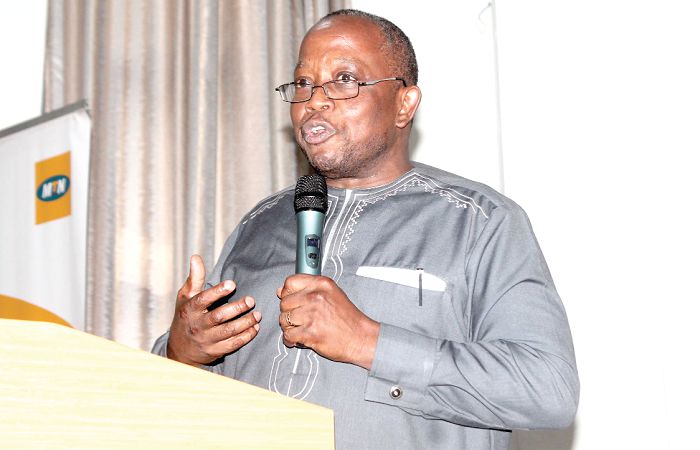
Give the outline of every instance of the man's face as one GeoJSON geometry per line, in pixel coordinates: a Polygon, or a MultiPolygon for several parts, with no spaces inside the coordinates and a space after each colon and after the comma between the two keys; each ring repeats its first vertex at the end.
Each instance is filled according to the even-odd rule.
{"type": "MultiPolygon", "coordinates": [[[[333,184],[332,180],[345,179],[380,179],[387,166],[396,165],[396,158],[405,158],[405,149],[397,144],[398,129],[395,120],[400,103],[397,92],[402,85],[400,81],[386,81],[373,86],[360,87],[359,95],[355,98],[342,100],[331,100],[326,97],[322,88],[316,88],[310,101],[292,104],[291,114],[296,140],[312,166],[333,184]]],[[[347,80],[368,81],[396,76],[390,69],[390,64],[379,48],[384,41],[380,31],[368,21],[350,17],[341,17],[325,22],[308,33],[301,46],[298,65],[295,71],[295,81],[303,80],[316,86],[332,80],[347,80]]]]}

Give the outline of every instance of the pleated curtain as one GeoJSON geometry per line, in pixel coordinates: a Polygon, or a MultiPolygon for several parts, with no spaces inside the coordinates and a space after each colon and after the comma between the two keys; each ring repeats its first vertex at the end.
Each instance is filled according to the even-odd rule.
{"type": "Polygon", "coordinates": [[[44,87],[44,113],[86,98],[93,122],[88,224],[87,331],[138,348],[149,349],[156,337],[167,330],[173,315],[176,292],[187,277],[189,255],[200,254],[211,269],[225,240],[243,214],[264,197],[291,184],[308,169],[293,140],[288,109],[273,88],[291,80],[299,45],[306,30],[327,12],[349,6],[350,1],[254,0],[205,1],[147,0],[49,0],[44,87]]]}

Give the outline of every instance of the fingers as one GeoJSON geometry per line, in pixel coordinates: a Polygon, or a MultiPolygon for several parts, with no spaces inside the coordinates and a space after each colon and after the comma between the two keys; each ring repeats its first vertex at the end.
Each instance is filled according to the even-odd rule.
{"type": "MultiPolygon", "coordinates": [[[[254,310],[252,313],[244,315],[234,320],[229,321],[212,328],[212,336],[215,341],[210,350],[215,354],[222,355],[230,353],[242,347],[252,340],[257,334],[260,328],[259,323],[262,317],[260,312],[254,310]]],[[[249,296],[247,299],[253,300],[249,296]]]]}
{"type": "Polygon", "coordinates": [[[294,311],[299,312],[299,308],[295,308],[295,309],[283,311],[279,316],[278,321],[279,325],[282,330],[293,327],[297,327],[303,325],[294,319],[294,311]]]}
{"type": "Polygon", "coordinates": [[[296,308],[293,310],[289,310],[279,315],[279,324],[283,334],[283,342],[286,347],[297,347],[306,348],[301,339],[308,339],[308,331],[301,330],[304,324],[299,322],[294,316],[295,310],[298,314],[302,314],[300,308],[296,308]]]}
{"type": "Polygon", "coordinates": [[[302,274],[296,274],[287,278],[281,288],[277,289],[277,295],[280,300],[280,314],[277,319],[283,334],[283,342],[287,347],[310,345],[305,341],[310,339],[309,333],[313,333],[313,321],[312,317],[316,309],[315,302],[319,298],[317,289],[324,290],[328,288],[328,281],[333,284],[331,280],[325,277],[302,274]]]}
{"type": "MultiPolygon", "coordinates": [[[[247,296],[243,298],[216,308],[207,315],[209,324],[212,327],[225,323],[250,310],[254,307],[255,303],[254,298],[247,296]]],[[[257,312],[255,313],[259,314],[261,313],[257,312]]]]}
{"type": "Polygon", "coordinates": [[[250,328],[259,329],[259,322],[261,318],[261,313],[256,311],[250,314],[247,314],[237,319],[230,321],[218,326],[213,329],[215,339],[219,341],[225,341],[244,333],[250,328]]]}
{"type": "Polygon", "coordinates": [[[195,313],[204,313],[211,304],[231,294],[236,288],[236,284],[231,280],[226,280],[206,290],[202,290],[205,284],[206,271],[203,261],[199,255],[193,255],[190,259],[190,269],[188,278],[182,287],[178,292],[178,304],[186,304],[188,309],[195,313]]]}
{"type": "Polygon", "coordinates": [[[222,306],[207,314],[210,327],[209,338],[214,343],[230,340],[238,335],[245,333],[250,333],[249,328],[254,328],[254,332],[250,338],[254,337],[257,332],[261,318],[261,313],[257,311],[247,314],[243,314],[249,311],[254,307],[255,303],[253,298],[248,296],[233,302],[222,306]]]}
{"type": "Polygon", "coordinates": [[[326,278],[321,276],[302,274],[296,274],[286,278],[282,287],[277,290],[278,299],[304,290],[310,285],[319,281],[319,279],[326,278]]]}
{"type": "Polygon", "coordinates": [[[188,277],[178,293],[178,300],[185,301],[193,297],[203,290],[205,280],[206,272],[203,261],[199,255],[192,255],[190,259],[189,273],[188,277]]]}
{"type": "Polygon", "coordinates": [[[300,347],[307,348],[305,347],[314,348],[314,337],[313,333],[301,326],[286,326],[282,328],[284,345],[288,347],[300,347]]]}
{"type": "Polygon", "coordinates": [[[189,297],[193,296],[200,292],[204,287],[206,272],[203,260],[199,255],[192,255],[190,259],[190,269],[188,278],[186,283],[191,291],[189,297]]]}
{"type": "Polygon", "coordinates": [[[328,292],[337,288],[335,282],[329,278],[323,276],[300,274],[296,274],[285,279],[283,286],[277,289],[277,295],[280,300],[280,310],[283,312],[306,305],[320,298],[319,293],[328,292]]]}
{"type": "Polygon", "coordinates": [[[195,310],[204,311],[215,302],[231,294],[236,289],[236,284],[231,280],[226,280],[210,288],[200,292],[192,299],[192,306],[195,310]]]}
{"type": "MultiPolygon", "coordinates": [[[[260,328],[261,313],[257,311],[249,312],[255,305],[253,297],[245,297],[224,305],[210,312],[205,311],[196,315],[196,318],[187,321],[183,331],[175,336],[178,340],[172,348],[185,356],[180,361],[193,361],[199,364],[206,364],[238,349],[252,340],[257,334],[260,328]]],[[[171,327],[171,339],[174,331],[171,327]]],[[[197,295],[193,300],[199,299],[197,295]]]]}
{"type": "MultiPolygon", "coordinates": [[[[256,336],[260,328],[260,324],[256,322],[251,326],[242,330],[240,333],[235,334],[224,340],[220,341],[213,346],[213,350],[216,354],[225,355],[235,351],[247,344],[256,336]]],[[[250,314],[245,317],[254,315],[250,314]]]]}

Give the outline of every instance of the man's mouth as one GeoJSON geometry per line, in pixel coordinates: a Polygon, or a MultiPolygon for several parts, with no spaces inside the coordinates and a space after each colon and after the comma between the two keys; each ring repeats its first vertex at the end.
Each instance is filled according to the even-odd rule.
{"type": "Polygon", "coordinates": [[[305,142],[311,144],[320,144],[331,138],[336,132],[336,131],[331,125],[326,122],[318,121],[308,121],[302,127],[302,137],[305,142]]]}

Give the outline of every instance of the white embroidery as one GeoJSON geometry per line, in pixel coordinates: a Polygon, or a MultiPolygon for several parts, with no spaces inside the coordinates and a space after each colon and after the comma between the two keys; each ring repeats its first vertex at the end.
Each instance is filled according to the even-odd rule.
{"type": "Polygon", "coordinates": [[[382,193],[378,193],[368,198],[360,200],[355,208],[346,228],[346,232],[343,237],[337,255],[340,257],[347,249],[347,245],[350,241],[361,212],[363,212],[366,206],[374,204],[405,191],[410,187],[422,186],[425,192],[436,194],[453,204],[457,208],[472,208],[477,214],[480,213],[488,220],[488,217],[482,208],[475,202],[473,198],[466,196],[452,189],[438,184],[433,180],[418,174],[410,174],[405,180],[392,189],[382,193]]]}
{"type": "Polygon", "coordinates": [[[245,220],[240,223],[244,224],[251,220],[264,211],[271,208],[277,204],[280,200],[292,192],[290,191],[285,191],[276,196],[268,201],[262,204],[255,210],[251,212],[245,220]]]}
{"type": "Polygon", "coordinates": [[[310,394],[316,381],[318,375],[320,362],[316,353],[309,349],[298,349],[300,348],[289,349],[284,345],[282,332],[280,333],[277,344],[277,354],[273,360],[268,386],[269,390],[291,397],[303,400],[310,394]],[[301,374],[298,378],[300,364],[306,364],[308,367],[305,377],[301,374]],[[295,354],[294,362],[292,367],[282,367],[291,365],[290,352],[295,354]],[[301,386],[298,384],[292,384],[296,381],[301,381],[301,386]],[[279,381],[283,385],[278,385],[279,381]]]}

